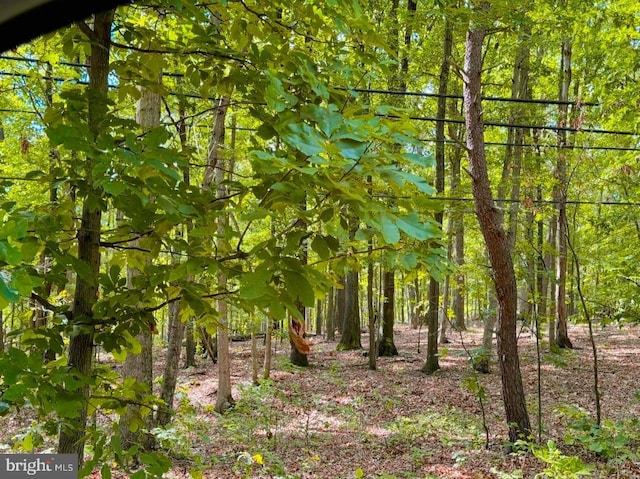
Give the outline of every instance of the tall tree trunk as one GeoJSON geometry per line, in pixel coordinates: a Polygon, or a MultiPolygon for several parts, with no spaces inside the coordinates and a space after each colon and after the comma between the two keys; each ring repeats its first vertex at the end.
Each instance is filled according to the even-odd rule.
{"type": "Polygon", "coordinates": [[[346,274],[340,278],[340,284],[338,288],[335,292],[334,303],[334,319],[335,319],[338,332],[342,335],[344,332],[346,319],[346,274]]]}
{"type": "Polygon", "coordinates": [[[417,329],[422,323],[422,310],[423,312],[422,297],[419,278],[415,277],[413,286],[415,293],[415,300],[414,315],[412,319],[412,328],[417,329]]]}
{"type": "Polygon", "coordinates": [[[271,317],[267,316],[266,320],[267,324],[265,338],[265,350],[263,370],[263,379],[269,379],[270,375],[272,359],[272,347],[273,325],[273,320],[271,317]]]}
{"type": "MultiPolygon", "coordinates": [[[[213,182],[216,187],[215,198],[223,198],[227,195],[225,177],[228,165],[223,151],[225,139],[225,124],[227,112],[230,105],[230,96],[222,96],[217,100],[213,127],[208,148],[208,157],[202,185],[203,190],[208,190],[213,182]]],[[[234,402],[232,395],[231,376],[231,364],[229,346],[229,323],[227,299],[223,297],[217,300],[217,351],[218,383],[215,410],[220,413],[225,412],[234,402]]],[[[229,249],[225,237],[228,220],[229,212],[225,211],[220,214],[217,221],[217,228],[216,249],[221,255],[229,249]]],[[[223,292],[227,287],[227,276],[224,270],[220,269],[217,275],[217,288],[223,292]]]]}
{"type": "Polygon", "coordinates": [[[382,324],[383,332],[378,347],[378,356],[396,356],[398,352],[393,340],[393,331],[395,320],[395,271],[385,271],[383,275],[383,286],[382,284],[383,293],[382,324]]]}
{"type": "MultiPolygon", "coordinates": [[[[462,331],[466,330],[465,312],[465,277],[463,269],[465,263],[464,216],[464,205],[458,204],[452,208],[452,229],[454,238],[453,242],[454,252],[454,262],[457,268],[453,290],[452,306],[454,317],[454,326],[457,331],[462,331]]],[[[464,149],[461,146],[463,140],[459,125],[451,124],[449,128],[451,138],[455,139],[457,144],[450,156],[451,174],[451,183],[450,188],[452,196],[457,197],[461,196],[461,166],[464,149]]],[[[460,114],[457,110],[455,103],[451,106],[452,116],[460,114]]]]}
{"type": "MultiPolygon", "coordinates": [[[[444,194],[445,178],[445,135],[446,97],[448,89],[450,62],[453,40],[453,30],[451,22],[447,20],[445,24],[445,29],[443,45],[443,57],[440,72],[438,94],[439,94],[437,110],[436,133],[436,191],[438,195],[444,194]]],[[[440,368],[438,360],[438,321],[440,289],[437,278],[431,275],[429,286],[429,308],[427,314],[428,335],[427,340],[427,356],[422,371],[427,374],[432,374],[440,368]]],[[[438,211],[435,215],[435,222],[442,225],[444,217],[443,211],[438,211]]]]}
{"type": "MultiPolygon", "coordinates": [[[[173,414],[173,405],[178,375],[178,370],[185,331],[185,325],[180,316],[180,301],[175,301],[168,306],[168,332],[166,357],[160,392],[160,397],[164,403],[164,407],[159,410],[156,416],[156,423],[161,426],[166,426],[170,421],[173,414]]],[[[185,151],[187,144],[187,129],[185,119],[186,111],[182,100],[179,105],[180,118],[177,125],[177,129],[180,141],[181,150],[185,151]]],[[[183,168],[183,180],[186,186],[190,186],[191,182],[190,168],[187,166],[183,168]]],[[[176,231],[176,236],[183,237],[183,229],[179,226],[176,231]]],[[[172,252],[172,260],[175,264],[179,262],[178,258],[172,252]]],[[[191,230],[190,221],[186,226],[187,236],[191,230]]],[[[194,278],[189,276],[186,281],[190,281],[194,278]]]]}
{"type": "MultiPolygon", "coordinates": [[[[447,274],[445,277],[443,287],[443,299],[439,314],[440,331],[439,344],[446,344],[450,342],[447,336],[448,326],[450,322],[449,314],[450,294],[451,289],[450,285],[451,281],[451,275],[447,274]]],[[[448,257],[450,261],[451,254],[451,240],[449,237],[448,244],[448,257]]],[[[449,220],[449,228],[451,225],[451,217],[449,220]]]]}
{"type": "Polygon", "coordinates": [[[340,341],[337,347],[338,350],[348,350],[361,349],[361,334],[359,304],[359,276],[357,271],[350,270],[346,274],[343,299],[344,303],[344,325],[340,341]]]}
{"type": "MultiPolygon", "coordinates": [[[[102,210],[99,201],[89,201],[89,195],[99,199],[101,194],[100,190],[87,191],[83,202],[81,219],[78,231],[78,260],[86,265],[86,274],[76,276],[76,280],[70,325],[77,332],[70,338],[68,360],[69,369],[76,372],[82,377],[89,377],[92,369],[94,333],[93,318],[93,308],[96,302],[98,291],[100,263],[100,243],[102,210]]],[[[90,38],[90,60],[88,107],[88,127],[93,137],[97,139],[103,128],[103,123],[107,116],[107,104],[111,26],[114,16],[114,9],[95,15],[92,29],[86,24],[82,23],[82,28],[90,38]]],[[[79,464],[83,464],[88,402],[90,390],[87,384],[72,392],[77,395],[81,405],[76,417],[62,424],[59,435],[57,453],[77,453],[79,464]]],[[[92,171],[97,159],[88,157],[85,164],[85,176],[91,186],[92,171]]]]}
{"type": "Polygon", "coordinates": [[[185,328],[185,357],[184,368],[195,367],[196,365],[196,361],[195,357],[196,353],[195,328],[193,319],[189,318],[186,323],[185,328]]]}
{"type": "MultiPolygon", "coordinates": [[[[145,385],[148,394],[153,394],[153,358],[152,354],[153,342],[151,327],[147,327],[147,321],[136,337],[141,347],[140,354],[128,354],[123,369],[123,380],[130,378],[134,379],[137,383],[145,385]]],[[[128,449],[134,445],[138,445],[140,452],[150,450],[154,444],[153,436],[145,432],[142,424],[152,425],[153,417],[147,416],[150,412],[147,408],[143,408],[139,405],[130,404],[120,419],[119,426],[123,449],[128,449]]],[[[160,94],[146,88],[140,87],[141,95],[137,103],[136,119],[142,130],[147,132],[160,125],[160,114],[161,98],[160,94]]],[[[130,266],[127,271],[127,287],[131,290],[135,289],[134,282],[135,278],[140,275],[140,271],[130,266]]],[[[138,247],[140,243],[136,240],[131,242],[131,247],[138,247]]],[[[154,325],[155,321],[149,312],[149,323],[154,325]]]]}
{"type": "Polygon", "coordinates": [[[374,304],[374,296],[373,292],[374,288],[374,281],[375,269],[373,261],[371,257],[373,250],[373,240],[371,239],[368,244],[369,257],[369,261],[367,269],[367,300],[368,322],[369,341],[368,358],[369,356],[368,365],[370,370],[377,370],[377,313],[374,304]]]}
{"type": "MultiPolygon", "coordinates": [[[[503,205],[510,185],[510,204],[508,220],[506,228],[506,235],[509,251],[514,252],[518,220],[519,201],[521,181],[520,173],[522,165],[524,134],[524,129],[510,126],[507,132],[507,145],[505,149],[501,179],[497,191],[497,200],[503,205]]],[[[516,99],[525,99],[528,93],[529,51],[527,41],[531,33],[526,31],[520,38],[520,45],[515,59],[512,79],[511,98],[516,99]]],[[[495,325],[495,298],[489,298],[489,314],[485,315],[482,352],[480,358],[476,363],[476,369],[483,373],[490,373],[490,359],[492,355],[492,341],[495,325]]],[[[511,108],[509,115],[509,124],[524,124],[521,105],[511,108]]],[[[518,310],[516,301],[516,311],[518,310]]]]}
{"type": "MultiPolygon", "coordinates": [[[[469,168],[477,215],[491,262],[498,306],[498,318],[499,326],[497,338],[498,358],[502,383],[502,391],[510,442],[530,435],[530,424],[520,369],[516,331],[517,288],[512,258],[500,211],[494,205],[488,174],[484,148],[484,122],[482,116],[481,89],[482,47],[485,36],[485,27],[480,23],[471,23],[467,33],[464,72],[464,92],[465,118],[467,130],[467,147],[469,159],[469,168]]],[[[489,7],[486,1],[482,6],[489,7]]]]}
{"type": "Polygon", "coordinates": [[[331,287],[328,297],[327,306],[327,310],[326,337],[328,341],[335,341],[335,335],[336,313],[335,304],[336,292],[334,287],[331,287]]]}
{"type": "Polygon", "coordinates": [[[476,371],[483,374],[490,374],[490,363],[493,347],[493,337],[495,333],[496,318],[498,310],[496,295],[490,292],[488,300],[488,306],[486,311],[480,314],[483,320],[484,325],[482,342],[482,346],[478,355],[473,358],[473,366],[476,371]]]}
{"type": "MultiPolygon", "coordinates": [[[[568,186],[567,181],[567,164],[566,160],[567,134],[566,130],[558,130],[558,155],[556,171],[556,179],[557,183],[554,189],[554,199],[557,203],[558,215],[556,240],[558,245],[556,305],[557,311],[557,324],[556,345],[561,348],[573,348],[568,335],[567,322],[567,302],[566,293],[567,271],[567,244],[568,224],[566,206],[566,198],[568,186]]],[[[563,104],[559,105],[559,125],[562,129],[567,127],[568,109],[569,90],[571,79],[571,65],[572,47],[570,38],[564,38],[562,46],[561,77],[559,98],[563,104]]]]}
{"type": "Polygon", "coordinates": [[[162,383],[160,393],[160,397],[164,403],[164,407],[159,410],[156,417],[157,424],[161,426],[165,426],[170,422],[173,412],[173,406],[175,391],[177,383],[178,369],[181,353],[181,346],[184,335],[185,326],[180,317],[180,301],[175,301],[169,305],[168,324],[168,343],[162,383]]]}

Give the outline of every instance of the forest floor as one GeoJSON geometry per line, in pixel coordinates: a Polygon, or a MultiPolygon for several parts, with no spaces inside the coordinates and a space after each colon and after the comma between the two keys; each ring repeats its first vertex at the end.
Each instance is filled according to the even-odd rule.
{"type": "MultiPolygon", "coordinates": [[[[176,423],[185,436],[175,452],[184,454],[184,464],[174,470],[173,477],[188,477],[185,473],[194,466],[194,457],[200,458],[203,477],[217,479],[244,477],[331,478],[532,478],[547,467],[547,477],[569,477],[586,463],[593,467],[590,477],[640,477],[640,464],[636,455],[640,433],[640,345],[638,328],[597,328],[595,332],[598,349],[603,428],[594,430],[593,362],[587,327],[571,326],[570,333],[575,350],[541,354],[541,454],[549,457],[547,464],[530,453],[506,454],[504,441],[507,436],[501,394],[500,376],[494,360],[491,374],[475,376],[470,368],[468,352],[480,347],[481,331],[477,326],[462,334],[451,333],[449,344],[441,346],[440,371],[430,377],[420,372],[424,359],[426,335],[401,324],[394,333],[399,356],[378,359],[378,369],[372,372],[362,351],[336,352],[336,343],[314,337],[309,368],[295,368],[288,363],[288,344],[279,344],[270,382],[251,387],[251,342],[233,342],[233,379],[237,404],[232,412],[219,417],[212,410],[216,389],[216,374],[210,362],[201,361],[201,366],[183,372],[181,390],[184,405],[176,423]],[[552,439],[562,454],[546,444],[552,439]],[[483,428],[482,409],[487,423],[483,428]],[[183,450],[187,443],[192,450],[183,450]]],[[[538,374],[535,338],[524,328],[519,335],[522,371],[532,426],[538,436],[538,374]]],[[[363,334],[362,343],[366,348],[368,337],[363,334]]],[[[262,343],[258,349],[262,361],[262,343]]]]}
{"type": "MultiPolygon", "coordinates": [[[[232,376],[236,405],[224,415],[214,413],[218,372],[209,359],[198,357],[198,366],[181,371],[177,396],[177,413],[172,426],[156,434],[165,451],[173,458],[173,469],[163,477],[168,479],[285,478],[311,479],[393,478],[532,478],[546,469],[547,477],[568,478],[587,464],[594,468],[588,477],[639,478],[640,472],[638,453],[640,442],[640,328],[595,328],[598,349],[603,428],[593,428],[594,407],[592,356],[587,327],[571,325],[570,332],[575,350],[547,353],[545,343],[541,344],[541,438],[536,455],[549,457],[546,463],[528,451],[507,455],[504,442],[507,435],[501,396],[500,376],[494,359],[491,374],[475,376],[469,365],[468,352],[480,347],[481,329],[476,325],[463,334],[451,333],[448,344],[440,346],[440,370],[430,377],[420,372],[425,358],[426,334],[400,324],[394,332],[399,356],[378,359],[378,369],[372,372],[362,351],[336,352],[336,343],[314,337],[309,368],[292,367],[288,360],[289,342],[275,341],[276,351],[270,381],[252,386],[251,342],[232,342],[232,376]],[[553,439],[559,450],[546,446],[553,439]]],[[[522,371],[532,427],[538,436],[538,370],[535,338],[524,328],[519,335],[522,371]]],[[[4,417],[0,437],[0,445],[13,443],[18,427],[28,425],[29,417],[4,417]]],[[[157,377],[161,374],[164,358],[160,351],[156,358],[157,377]]],[[[125,479],[130,475],[114,470],[113,479],[125,479]]],[[[261,366],[264,350],[260,340],[257,352],[261,366]]],[[[367,346],[368,336],[363,334],[362,345],[367,346]]]]}

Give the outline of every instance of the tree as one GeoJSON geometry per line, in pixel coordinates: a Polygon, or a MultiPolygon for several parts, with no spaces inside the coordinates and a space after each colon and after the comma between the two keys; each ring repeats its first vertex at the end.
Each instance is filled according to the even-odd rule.
{"type": "MultiPolygon", "coordinates": [[[[566,148],[567,144],[567,130],[561,129],[558,133],[558,144],[559,148],[556,168],[557,184],[554,189],[554,198],[557,202],[557,230],[556,239],[558,246],[557,273],[557,297],[556,301],[557,315],[557,332],[554,343],[561,348],[573,348],[568,335],[567,320],[567,299],[566,295],[567,277],[567,262],[568,250],[567,245],[568,225],[566,201],[567,189],[568,189],[566,148]]],[[[570,38],[564,38],[562,44],[560,93],[559,98],[562,103],[559,107],[559,119],[558,124],[562,128],[566,128],[568,123],[568,111],[569,89],[571,81],[571,55],[572,51],[570,38]]]]}
{"type": "MultiPolygon", "coordinates": [[[[481,90],[482,47],[486,32],[486,28],[481,21],[470,23],[465,45],[464,88],[465,119],[467,130],[467,145],[471,180],[477,215],[485,242],[493,272],[493,280],[498,301],[498,359],[501,374],[503,398],[510,441],[514,442],[520,438],[529,436],[530,431],[530,422],[527,410],[519,362],[516,328],[517,289],[511,252],[503,226],[500,211],[494,206],[484,151],[484,123],[482,115],[481,90]]],[[[480,9],[486,11],[491,4],[485,1],[480,9]]]]}
{"type": "MultiPolygon", "coordinates": [[[[155,319],[152,314],[147,314],[148,327],[141,329],[135,338],[141,349],[134,354],[128,354],[124,364],[123,373],[123,381],[133,379],[139,387],[144,388],[144,395],[153,393],[153,339],[152,332],[156,331],[155,324],[155,319]]],[[[147,408],[142,408],[137,404],[130,404],[120,419],[120,431],[123,447],[128,449],[135,445],[140,447],[141,452],[151,450],[154,444],[153,436],[145,432],[152,424],[154,418],[150,417],[151,410],[147,408]]],[[[159,93],[145,88],[141,88],[141,95],[137,103],[136,118],[144,133],[149,133],[152,129],[160,126],[160,119],[161,97],[159,93]]],[[[129,266],[127,270],[127,287],[132,290],[139,288],[135,283],[139,280],[140,271],[136,268],[129,266]]],[[[133,240],[130,246],[135,249],[140,247],[139,240],[133,240]]],[[[143,232],[134,232],[139,235],[143,232]]]]}
{"type": "MultiPolygon", "coordinates": [[[[444,31],[442,65],[441,63],[438,90],[437,118],[442,121],[436,121],[436,192],[441,195],[444,191],[445,179],[445,130],[446,100],[449,78],[450,62],[453,40],[453,29],[450,21],[446,21],[444,31]]],[[[440,295],[439,279],[432,273],[430,278],[427,317],[428,334],[427,351],[427,357],[422,371],[427,374],[432,374],[440,368],[438,360],[438,327],[440,295]]],[[[443,225],[444,214],[442,210],[435,213],[435,222],[443,225]]]]}
{"type": "MultiPolygon", "coordinates": [[[[84,459],[85,431],[90,390],[89,378],[91,373],[93,358],[94,330],[93,315],[98,293],[100,262],[101,223],[103,207],[100,200],[101,195],[100,190],[96,185],[89,183],[87,189],[80,192],[82,200],[82,215],[77,235],[78,239],[78,260],[87,271],[87,275],[77,274],[73,304],[70,314],[70,322],[76,326],[76,332],[70,339],[68,357],[68,364],[77,375],[77,389],[72,392],[78,398],[80,406],[77,416],[71,421],[63,423],[60,430],[58,446],[58,454],[73,453],[78,454],[78,460],[81,465],[84,459]]],[[[93,29],[83,22],[79,24],[90,42],[90,69],[87,102],[88,118],[87,123],[92,137],[96,141],[102,132],[107,114],[107,101],[111,38],[111,26],[115,12],[111,10],[94,16],[93,29]]],[[[90,179],[97,162],[97,158],[89,156],[85,164],[85,176],[90,179]]]]}

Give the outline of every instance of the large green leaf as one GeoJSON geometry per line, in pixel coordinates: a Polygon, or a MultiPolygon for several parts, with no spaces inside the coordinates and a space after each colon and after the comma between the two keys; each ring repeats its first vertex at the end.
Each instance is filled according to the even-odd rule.
{"type": "Polygon", "coordinates": [[[387,244],[394,244],[400,241],[400,232],[396,223],[396,218],[389,214],[383,213],[380,218],[381,232],[384,239],[387,244]]]}
{"type": "Polygon", "coordinates": [[[406,216],[397,218],[396,223],[398,227],[410,237],[422,241],[436,237],[436,233],[430,223],[421,222],[418,216],[414,211],[406,216]]]}

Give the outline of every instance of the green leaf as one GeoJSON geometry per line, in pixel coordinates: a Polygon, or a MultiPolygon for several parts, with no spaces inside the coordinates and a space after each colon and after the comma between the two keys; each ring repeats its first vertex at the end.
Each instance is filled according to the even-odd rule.
{"type": "Polygon", "coordinates": [[[330,258],[331,254],[329,248],[325,239],[320,236],[316,236],[311,243],[311,247],[313,251],[315,251],[322,260],[326,260],[330,258]]]}
{"type": "Polygon", "coordinates": [[[299,299],[302,304],[308,307],[314,306],[315,295],[313,289],[304,275],[294,271],[284,270],[283,274],[288,292],[295,299],[299,299]]]}
{"type": "Polygon", "coordinates": [[[417,213],[413,212],[404,217],[397,218],[396,223],[398,227],[410,237],[422,241],[435,237],[436,235],[430,223],[421,223],[417,213]]]}
{"type": "Polygon", "coordinates": [[[268,107],[278,112],[282,112],[288,108],[295,105],[298,101],[297,97],[285,91],[281,79],[276,76],[278,74],[266,69],[265,74],[269,82],[269,84],[265,90],[265,100],[268,107]]]}
{"type": "Polygon", "coordinates": [[[106,463],[102,465],[101,472],[101,478],[104,479],[111,479],[112,475],[111,474],[111,469],[109,464],[106,463]]]}
{"type": "Polygon", "coordinates": [[[13,272],[11,280],[9,284],[12,289],[16,291],[20,295],[29,297],[34,287],[34,282],[33,284],[32,278],[25,270],[19,269],[13,272]]]}
{"type": "Polygon", "coordinates": [[[432,195],[435,194],[435,189],[423,178],[414,174],[400,170],[396,173],[405,180],[405,182],[411,183],[417,187],[419,191],[428,195],[432,195]]]}
{"type": "Polygon", "coordinates": [[[380,219],[381,219],[380,225],[382,229],[381,231],[384,239],[387,244],[394,244],[399,242],[400,238],[400,232],[394,218],[389,214],[383,214],[380,219]]]}
{"type": "Polygon", "coordinates": [[[21,250],[17,247],[11,244],[6,240],[0,240],[0,259],[11,265],[18,265],[22,260],[22,254],[21,250]]]}
{"type": "Polygon", "coordinates": [[[0,305],[2,305],[2,299],[7,303],[12,303],[17,301],[20,297],[17,291],[9,287],[6,276],[9,275],[5,272],[0,272],[0,305]]]}
{"type": "Polygon", "coordinates": [[[293,147],[297,149],[307,156],[317,155],[325,150],[322,142],[321,144],[322,139],[318,131],[306,124],[302,123],[288,123],[288,132],[284,132],[282,135],[283,140],[293,147]]]}

